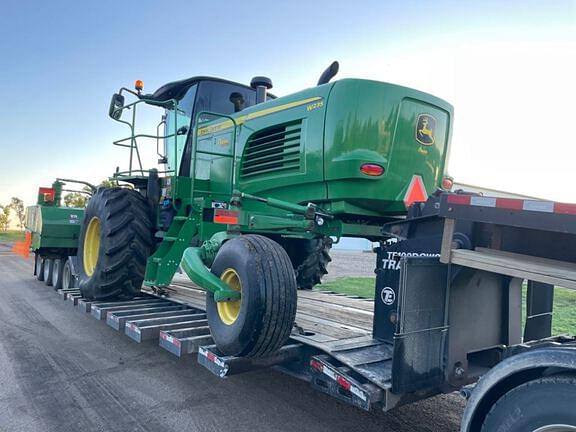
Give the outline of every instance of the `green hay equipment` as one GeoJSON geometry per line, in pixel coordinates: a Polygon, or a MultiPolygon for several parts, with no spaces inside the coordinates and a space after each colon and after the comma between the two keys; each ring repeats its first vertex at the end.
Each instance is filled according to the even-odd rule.
{"type": "Polygon", "coordinates": [[[410,203],[426,200],[429,194],[452,185],[445,175],[453,108],[446,102],[423,92],[385,83],[351,78],[330,82],[338,68],[336,61],[322,75],[317,86],[278,98],[266,92],[273,86],[267,77],[255,77],[249,86],[214,78],[196,77],[166,84],[151,94],[142,94],[142,83],[137,81],[136,92],[124,87],[112,97],[109,113],[112,118],[130,127],[131,135],[114,143],[130,150],[129,170],[115,173],[114,179],[131,187],[99,188],[87,206],[79,243],[79,282],[83,297],[94,299],[136,296],[143,283],[161,292],[171,281],[180,264],[193,282],[207,291],[206,307],[211,333],[221,353],[240,356],[262,356],[277,350],[289,337],[296,311],[297,289],[311,289],[326,272],[331,243],[345,236],[381,241],[390,236],[382,232],[382,225],[403,217],[410,203]],[[157,136],[136,133],[136,110],[142,103],[164,109],[157,136]],[[157,138],[159,162],[166,167],[163,171],[143,169],[137,140],[157,138]],[[126,102],[127,93],[134,97],[134,102],[126,102]],[[122,118],[129,111],[128,121],[122,118]]]}
{"type": "Polygon", "coordinates": [[[64,179],[58,179],[49,187],[40,187],[38,193],[37,204],[27,207],[25,227],[27,231],[31,235],[29,249],[35,255],[35,262],[34,273],[39,280],[56,289],[72,287],[75,283],[74,274],[75,257],[77,253],[80,231],[84,213],[84,209],[67,207],[62,205],[62,198],[63,186],[68,182],[87,184],[80,181],[64,179]]]}

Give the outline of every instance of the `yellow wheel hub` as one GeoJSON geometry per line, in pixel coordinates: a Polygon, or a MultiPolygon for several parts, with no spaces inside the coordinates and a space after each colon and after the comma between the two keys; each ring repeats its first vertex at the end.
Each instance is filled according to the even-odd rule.
{"type": "Polygon", "coordinates": [[[83,259],[83,264],[85,272],[88,276],[92,276],[95,270],[98,260],[100,245],[100,238],[101,228],[100,221],[97,217],[93,217],[90,221],[87,228],[84,240],[83,259]]]}
{"type": "MultiPolygon", "coordinates": [[[[241,305],[241,299],[239,300],[221,302],[217,302],[217,311],[222,322],[227,325],[232,325],[237,319],[240,313],[241,305]]],[[[241,282],[238,274],[233,268],[228,268],[222,273],[221,278],[231,289],[241,292],[241,282]]]]}

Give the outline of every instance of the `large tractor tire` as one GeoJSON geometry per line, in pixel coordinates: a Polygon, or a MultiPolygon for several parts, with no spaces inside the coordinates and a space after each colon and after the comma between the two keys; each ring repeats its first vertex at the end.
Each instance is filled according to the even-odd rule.
{"type": "Polygon", "coordinates": [[[79,275],[79,287],[82,294],[86,299],[132,298],[140,293],[145,271],[147,259],[153,249],[153,226],[151,221],[149,205],[144,197],[136,191],[125,188],[99,188],[90,200],[86,208],[80,236],[78,255],[80,263],[78,271],[79,275]]]}
{"type": "Polygon", "coordinates": [[[206,308],[208,321],[212,336],[219,350],[226,355],[253,357],[265,356],[279,349],[288,339],[295,319],[297,300],[297,290],[294,272],[289,258],[286,252],[279,244],[268,238],[257,235],[245,235],[231,240],[222,245],[210,270],[233,289],[241,292],[241,300],[216,303],[209,293],[206,298],[206,308]]]}

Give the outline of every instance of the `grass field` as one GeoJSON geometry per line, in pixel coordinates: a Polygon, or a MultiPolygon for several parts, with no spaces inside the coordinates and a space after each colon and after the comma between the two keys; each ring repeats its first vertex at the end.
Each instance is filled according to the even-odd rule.
{"type": "Polygon", "coordinates": [[[8,242],[12,242],[18,240],[24,240],[24,231],[14,230],[10,230],[5,232],[1,231],[0,232],[0,241],[8,242]]]}
{"type": "MultiPolygon", "coordinates": [[[[562,288],[555,289],[553,325],[553,335],[564,334],[576,334],[576,291],[562,288]]],[[[374,294],[374,278],[343,278],[324,283],[319,288],[326,290],[369,298],[373,298],[374,294]]]]}

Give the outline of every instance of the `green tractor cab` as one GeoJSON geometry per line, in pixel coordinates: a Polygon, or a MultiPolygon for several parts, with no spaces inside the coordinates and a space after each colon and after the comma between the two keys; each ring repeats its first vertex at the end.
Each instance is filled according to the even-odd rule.
{"type": "Polygon", "coordinates": [[[404,216],[408,207],[451,182],[445,175],[453,111],[450,104],[426,93],[387,83],[358,79],[346,79],[330,82],[339,67],[334,62],[321,77],[317,86],[278,99],[268,93],[273,83],[265,77],[255,77],[249,86],[211,77],[196,77],[167,84],[151,94],[143,94],[141,81],[135,91],[125,88],[113,95],[109,111],[110,117],[130,127],[130,136],[113,143],[129,148],[129,170],[116,172],[114,179],[130,186],[96,191],[88,206],[79,245],[79,257],[86,257],[80,269],[80,289],[87,298],[134,297],[143,283],[158,290],[169,285],[180,264],[189,277],[207,292],[207,311],[212,335],[222,353],[234,355],[261,356],[276,350],[288,338],[294,319],[297,289],[311,289],[327,271],[330,245],[343,236],[367,238],[376,242],[387,238],[381,226],[404,216]],[[155,135],[136,133],[136,110],[141,103],[165,110],[155,135]],[[155,138],[161,169],[143,169],[138,141],[155,138]],[[126,104],[125,94],[131,94],[135,101],[126,104]]]}

